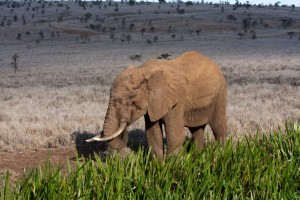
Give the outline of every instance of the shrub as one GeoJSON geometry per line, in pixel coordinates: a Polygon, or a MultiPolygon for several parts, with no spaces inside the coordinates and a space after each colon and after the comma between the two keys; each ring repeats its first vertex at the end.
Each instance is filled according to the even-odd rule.
{"type": "Polygon", "coordinates": [[[286,28],[292,25],[293,21],[292,18],[283,18],[281,19],[283,28],[286,28]]]}
{"type": "Polygon", "coordinates": [[[233,15],[231,14],[227,16],[227,18],[229,21],[233,21],[238,19],[233,15]]]}
{"type": "Polygon", "coordinates": [[[85,13],[84,16],[84,21],[87,22],[92,16],[92,14],[90,13],[85,13]]]}
{"type": "Polygon", "coordinates": [[[294,32],[292,31],[287,33],[289,35],[290,39],[292,39],[294,35],[294,32]]]}

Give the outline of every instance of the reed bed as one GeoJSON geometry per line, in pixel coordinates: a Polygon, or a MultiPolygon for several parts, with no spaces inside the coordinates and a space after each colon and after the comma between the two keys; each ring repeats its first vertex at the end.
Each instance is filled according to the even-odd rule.
{"type": "Polygon", "coordinates": [[[273,133],[258,134],[236,142],[230,138],[223,147],[214,143],[208,143],[203,151],[199,151],[193,147],[185,146],[190,151],[182,151],[182,155],[168,158],[162,162],[152,159],[148,150],[144,149],[131,153],[124,159],[117,155],[108,156],[104,160],[96,155],[94,159],[77,158],[76,170],[71,170],[70,165],[67,173],[63,173],[60,167],[56,168],[50,161],[43,167],[36,168],[12,185],[9,172],[1,178],[3,186],[0,192],[1,199],[299,199],[300,189],[300,124],[289,124],[283,133],[280,129],[273,133]]]}

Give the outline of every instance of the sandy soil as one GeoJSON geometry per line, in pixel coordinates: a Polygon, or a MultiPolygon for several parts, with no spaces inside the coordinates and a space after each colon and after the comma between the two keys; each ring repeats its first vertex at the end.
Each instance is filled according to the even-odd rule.
{"type": "MultiPolygon", "coordinates": [[[[43,167],[49,161],[56,167],[60,166],[63,173],[68,173],[68,161],[70,165],[72,170],[76,170],[76,164],[79,160],[80,163],[84,158],[92,158],[96,155],[100,157],[104,161],[109,154],[106,142],[90,143],[84,143],[85,139],[90,138],[89,134],[85,133],[76,133],[75,145],[70,147],[60,148],[47,148],[31,150],[20,151],[10,152],[0,151],[0,176],[5,175],[8,171],[14,178],[21,177],[32,169],[42,166],[43,167]]],[[[143,130],[139,129],[133,129],[129,133],[128,147],[117,153],[120,156],[125,156],[132,151],[136,152],[140,148],[142,147],[146,149],[148,148],[145,137],[143,134],[143,130]]]]}
{"type": "Polygon", "coordinates": [[[5,174],[7,169],[13,176],[21,177],[24,173],[28,172],[32,169],[41,165],[45,164],[49,159],[57,168],[59,164],[62,167],[63,171],[67,170],[68,166],[67,162],[69,161],[74,170],[76,163],[76,148],[64,148],[62,149],[44,149],[33,151],[32,150],[20,152],[15,152],[11,153],[7,152],[0,152],[0,175],[5,174]]]}

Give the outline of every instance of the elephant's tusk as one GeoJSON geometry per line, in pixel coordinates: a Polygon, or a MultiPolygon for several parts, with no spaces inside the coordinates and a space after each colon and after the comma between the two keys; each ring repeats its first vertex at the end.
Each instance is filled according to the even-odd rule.
{"type": "Polygon", "coordinates": [[[117,131],[113,134],[107,137],[103,138],[102,139],[100,135],[98,135],[90,139],[87,139],[86,142],[102,141],[106,141],[111,140],[115,138],[121,134],[126,127],[127,125],[127,123],[122,123],[117,131]]]}

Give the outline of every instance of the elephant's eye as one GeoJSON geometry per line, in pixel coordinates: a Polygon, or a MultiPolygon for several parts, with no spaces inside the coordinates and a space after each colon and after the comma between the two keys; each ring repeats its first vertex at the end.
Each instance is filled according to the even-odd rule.
{"type": "Polygon", "coordinates": [[[135,95],[132,94],[131,96],[130,94],[128,98],[131,100],[135,98],[135,95]]]}
{"type": "Polygon", "coordinates": [[[131,103],[139,110],[141,110],[142,109],[140,105],[136,104],[138,103],[134,101],[131,103]]]}

